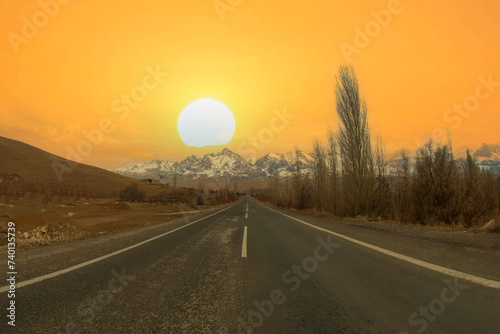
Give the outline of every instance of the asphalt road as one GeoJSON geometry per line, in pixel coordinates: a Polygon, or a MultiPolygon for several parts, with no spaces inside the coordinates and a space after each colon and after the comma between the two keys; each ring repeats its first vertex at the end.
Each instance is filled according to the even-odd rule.
{"type": "MultiPolygon", "coordinates": [[[[4,320],[0,328],[3,333],[493,333],[500,333],[500,289],[489,287],[423,267],[314,228],[280,213],[306,221],[304,217],[290,212],[264,206],[248,197],[234,204],[176,222],[102,238],[23,251],[18,254],[18,282],[28,282],[16,290],[16,327],[7,326],[8,293],[2,292],[1,300],[4,320]],[[98,261],[64,273],[59,271],[100,257],[98,261]],[[36,277],[56,273],[53,277],[36,281],[36,277]]],[[[370,231],[365,231],[363,236],[352,234],[356,241],[362,237],[369,243],[370,231]]],[[[383,238],[377,237],[378,246],[384,248],[383,238]]],[[[396,251],[395,241],[386,245],[396,251]]],[[[419,257],[416,248],[409,256],[419,257]]],[[[329,224],[327,228],[335,232],[335,225],[329,224]]],[[[494,279],[495,270],[487,274],[494,279]]]]}

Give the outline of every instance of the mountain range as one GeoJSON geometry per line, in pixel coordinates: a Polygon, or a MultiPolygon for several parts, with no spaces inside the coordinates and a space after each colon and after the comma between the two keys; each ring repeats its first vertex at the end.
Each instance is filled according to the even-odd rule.
{"type": "MultiPolygon", "coordinates": [[[[292,176],[294,160],[294,153],[269,153],[257,159],[247,160],[226,147],[223,150],[217,153],[206,154],[202,158],[192,155],[181,161],[154,160],[147,162],[130,163],[112,171],[127,176],[143,179],[152,179],[169,182],[176,173],[178,177],[182,177],[193,180],[203,177],[229,177],[233,180],[243,180],[264,179],[277,173],[282,177],[292,176]]],[[[478,148],[470,151],[478,167],[500,173],[500,144],[484,144],[478,148]]],[[[312,173],[312,154],[300,151],[300,159],[302,171],[306,174],[312,173]]],[[[456,155],[458,160],[465,159],[465,151],[456,155]]],[[[390,166],[392,161],[388,161],[390,166]]]]}
{"type": "MultiPolygon", "coordinates": [[[[250,162],[228,148],[224,148],[221,152],[215,153],[207,154],[202,157],[192,155],[181,161],[176,162],[161,160],[153,160],[149,162],[130,163],[112,171],[124,175],[137,178],[146,179],[166,180],[171,179],[174,174],[191,179],[196,179],[202,177],[223,177],[228,176],[235,180],[263,179],[272,175],[278,172],[281,177],[291,176],[293,169],[294,154],[291,152],[284,154],[268,154],[260,158],[250,162]]],[[[312,158],[310,154],[300,151],[300,156],[301,166],[305,173],[309,173],[311,170],[312,158]]]]}
{"type": "Polygon", "coordinates": [[[480,169],[493,171],[494,172],[500,172],[500,143],[498,144],[484,144],[480,147],[472,152],[471,152],[476,164],[480,169]]]}

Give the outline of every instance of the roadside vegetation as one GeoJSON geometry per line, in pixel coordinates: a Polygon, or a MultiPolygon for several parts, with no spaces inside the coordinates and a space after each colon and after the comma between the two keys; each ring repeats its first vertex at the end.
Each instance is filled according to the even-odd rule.
{"type": "Polygon", "coordinates": [[[136,184],[128,186],[121,190],[119,196],[120,201],[131,202],[156,203],[166,205],[170,203],[186,203],[195,206],[202,206],[219,205],[236,201],[240,196],[240,195],[235,188],[234,191],[230,191],[228,186],[223,187],[215,190],[209,190],[205,183],[200,182],[198,189],[173,186],[157,185],[158,190],[147,192],[138,185],[136,184]]]}
{"type": "Polygon", "coordinates": [[[313,144],[314,169],[312,175],[305,175],[302,170],[299,148],[295,148],[294,176],[285,179],[276,174],[269,181],[268,199],[274,204],[283,207],[301,210],[308,209],[341,217],[352,217],[363,216],[370,220],[383,219],[406,223],[415,223],[429,225],[441,224],[451,226],[476,227],[499,215],[500,203],[500,177],[489,172],[479,170],[468,151],[466,161],[458,161],[453,155],[451,139],[448,143],[437,143],[430,140],[416,151],[416,158],[412,159],[403,151],[398,155],[396,165],[389,166],[385,157],[384,146],[381,138],[372,138],[367,118],[368,111],[364,99],[360,96],[357,76],[352,66],[341,66],[337,75],[335,95],[339,126],[337,130],[328,130],[325,141],[317,139],[313,144]]]}

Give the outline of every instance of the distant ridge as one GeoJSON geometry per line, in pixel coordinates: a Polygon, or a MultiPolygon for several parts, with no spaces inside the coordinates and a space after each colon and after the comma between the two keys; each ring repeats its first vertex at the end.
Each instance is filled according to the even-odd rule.
{"type": "MultiPolygon", "coordinates": [[[[191,179],[196,179],[204,177],[221,177],[228,176],[233,180],[251,180],[264,179],[278,172],[281,177],[291,176],[293,171],[293,166],[294,154],[291,152],[284,154],[268,154],[252,162],[245,159],[238,154],[225,147],[223,150],[217,153],[206,154],[202,158],[192,155],[181,161],[176,162],[161,160],[154,160],[144,163],[131,163],[114,170],[114,172],[124,175],[137,178],[150,178],[164,180],[168,180],[172,178],[173,174],[191,179]]],[[[312,159],[311,155],[300,151],[301,165],[305,173],[311,172],[311,167],[312,159]]]]}

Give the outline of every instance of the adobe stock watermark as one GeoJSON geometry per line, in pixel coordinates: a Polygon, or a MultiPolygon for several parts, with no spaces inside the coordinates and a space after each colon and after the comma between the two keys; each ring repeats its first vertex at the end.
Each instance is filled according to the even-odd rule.
{"type": "Polygon", "coordinates": [[[40,9],[37,11],[30,17],[23,16],[21,20],[22,22],[20,34],[13,32],[9,32],[7,37],[15,53],[19,53],[21,43],[22,44],[27,44],[38,35],[40,30],[47,26],[51,19],[55,17],[59,12],[62,5],[66,5],[72,0],[39,0],[38,3],[40,9]]]}
{"type": "Polygon", "coordinates": [[[113,269],[111,272],[113,276],[110,280],[105,288],[100,290],[94,295],[89,297],[76,308],[76,311],[79,317],[78,320],[72,320],[66,323],[64,330],[59,333],[74,334],[82,333],[81,327],[91,324],[95,319],[97,314],[103,311],[105,306],[109,305],[114,299],[116,295],[120,294],[123,290],[130,282],[136,280],[135,276],[132,276],[125,273],[125,268],[122,268],[121,273],[120,273],[113,269]]]}
{"type": "MultiPolygon", "coordinates": [[[[469,118],[472,114],[480,109],[482,103],[490,98],[500,86],[500,82],[494,81],[492,73],[486,78],[482,75],[478,79],[479,83],[476,87],[473,94],[466,97],[462,102],[454,104],[452,108],[448,109],[443,113],[442,117],[445,123],[451,124],[451,127],[439,128],[435,128],[430,135],[434,142],[445,142],[451,129],[452,130],[456,130],[462,126],[464,120],[469,118]]],[[[420,148],[428,140],[420,141],[417,138],[414,143],[420,148]]]]}
{"type": "Polygon", "coordinates": [[[269,122],[269,126],[260,130],[256,136],[250,136],[238,146],[238,153],[245,158],[256,158],[259,151],[263,150],[266,146],[274,140],[275,134],[283,131],[297,116],[287,112],[287,108],[283,107],[282,112],[276,108],[272,110],[274,115],[269,122]]]}
{"type": "MultiPolygon", "coordinates": [[[[325,240],[320,237],[316,239],[319,245],[314,250],[312,256],[304,258],[301,265],[292,265],[291,269],[284,272],[281,278],[283,284],[287,285],[290,291],[294,292],[299,289],[303,281],[307,280],[318,268],[320,263],[324,262],[333,254],[334,250],[340,247],[340,244],[332,242],[330,233],[325,240]]],[[[287,299],[285,292],[280,289],[275,289],[269,294],[269,299],[265,299],[261,302],[257,301],[253,301],[254,309],[248,312],[248,317],[244,319],[238,316],[237,320],[239,324],[237,330],[237,334],[253,334],[254,330],[263,325],[265,319],[270,317],[274,314],[276,306],[284,304],[287,299]]]]}
{"type": "MultiPolygon", "coordinates": [[[[81,133],[86,138],[81,140],[74,146],[66,146],[67,155],[64,157],[70,161],[64,164],[56,161],[52,162],[52,167],[59,181],[63,183],[63,175],[71,171],[93,152],[94,148],[102,144],[104,140],[104,136],[112,133],[116,128],[116,120],[106,117],[100,120],[95,128],[88,129],[82,128],[81,133]]],[[[154,68],[149,66],[145,68],[148,74],[144,76],[141,84],[134,87],[127,93],[121,94],[120,98],[115,99],[111,104],[110,110],[115,114],[119,121],[123,121],[129,116],[130,112],[138,107],[140,103],[146,99],[150,92],[158,88],[169,74],[161,70],[159,64],[154,68]]]]}
{"type": "Polygon", "coordinates": [[[213,6],[220,20],[223,22],[225,21],[225,17],[226,13],[231,12],[232,12],[243,3],[243,0],[214,0],[213,2],[213,6]]]}
{"type": "MultiPolygon", "coordinates": [[[[399,15],[405,10],[401,0],[389,0],[385,9],[379,11],[371,10],[371,15],[373,19],[366,23],[363,29],[358,26],[354,28],[355,35],[353,39],[352,44],[344,42],[340,43],[340,48],[345,58],[349,63],[352,62],[352,56],[360,54],[362,50],[366,48],[371,44],[372,40],[379,36],[383,29],[389,26],[395,16],[399,15]]],[[[403,2],[410,2],[413,0],[407,0],[403,2]]]]}
{"type": "MultiPolygon", "coordinates": [[[[469,287],[460,284],[455,276],[453,283],[448,280],[443,280],[446,287],[441,290],[440,297],[433,300],[428,304],[428,307],[423,307],[421,306],[417,312],[412,313],[408,319],[408,324],[412,327],[416,327],[416,332],[420,334],[424,332],[428,327],[430,322],[434,322],[440,314],[441,315],[446,310],[446,306],[456,301],[457,297],[461,295],[461,290],[465,290],[469,287]]],[[[410,334],[408,331],[402,331],[398,334],[410,334]]]]}

